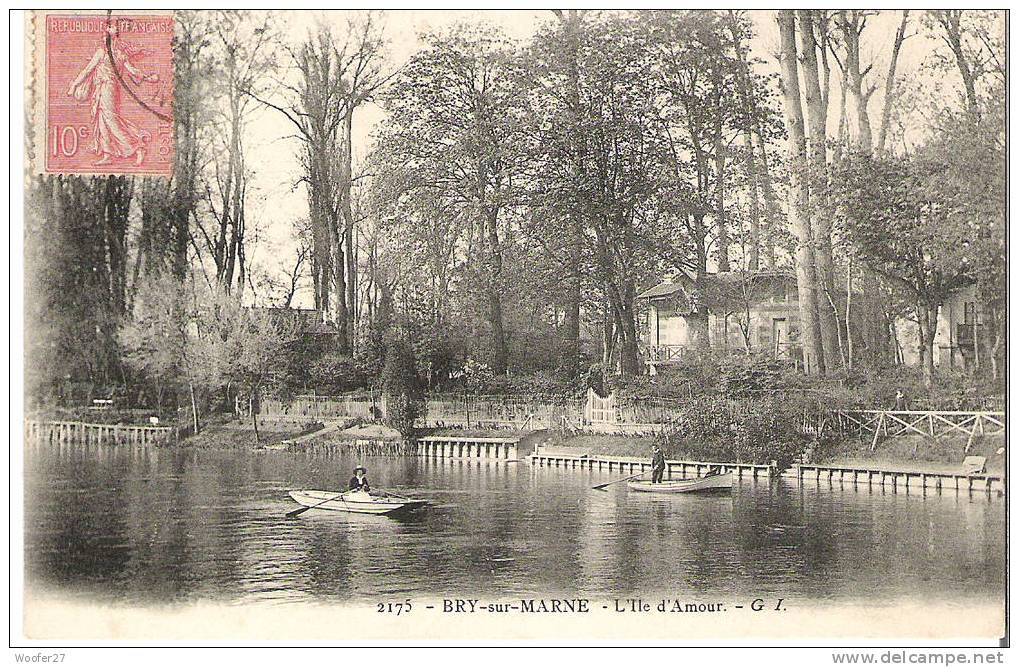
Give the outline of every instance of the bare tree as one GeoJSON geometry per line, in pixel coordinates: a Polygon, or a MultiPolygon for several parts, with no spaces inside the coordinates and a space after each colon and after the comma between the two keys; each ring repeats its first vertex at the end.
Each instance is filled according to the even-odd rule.
{"type": "Polygon", "coordinates": [[[896,74],[899,57],[903,43],[908,38],[907,29],[909,18],[909,10],[902,10],[900,23],[895,36],[891,53],[888,70],[885,81],[881,116],[876,147],[876,151],[879,156],[885,153],[892,108],[898,93],[896,74]]]}
{"type": "MultiPolygon", "coordinates": [[[[867,155],[884,153],[896,95],[896,75],[901,47],[907,37],[908,11],[903,11],[899,26],[893,41],[889,65],[884,85],[884,97],[876,144],[869,112],[870,99],[879,88],[878,82],[866,79],[874,69],[875,62],[864,63],[861,51],[861,41],[869,19],[875,12],[859,10],[839,10],[834,17],[838,39],[831,41],[829,49],[842,71],[842,91],[837,162],[843,159],[842,145],[851,143],[856,152],[867,155]],[[855,128],[850,128],[848,111],[850,101],[855,119],[855,128]]],[[[860,266],[861,280],[861,296],[858,307],[862,313],[861,320],[864,346],[872,360],[881,360],[889,356],[891,339],[883,301],[880,295],[878,276],[865,263],[860,266]]],[[[854,359],[848,358],[847,363],[851,366],[854,359]]],[[[852,298],[847,293],[847,304],[852,298]]],[[[849,339],[848,319],[846,333],[849,339]]]]}
{"type": "Polygon", "coordinates": [[[214,149],[212,153],[205,187],[207,204],[216,226],[208,230],[199,218],[198,229],[216,268],[216,280],[228,293],[236,286],[238,293],[244,289],[246,269],[245,240],[245,208],[249,175],[245,159],[244,131],[252,113],[257,107],[250,93],[261,94],[269,84],[276,60],[273,47],[275,40],[271,28],[272,18],[268,13],[258,21],[251,12],[217,11],[212,18],[212,47],[215,51],[215,121],[212,127],[214,149]]]}
{"type": "Polygon", "coordinates": [[[251,90],[248,94],[286,117],[296,129],[302,145],[303,180],[308,188],[310,218],[313,232],[312,270],[316,307],[332,314],[337,321],[340,351],[349,351],[351,346],[353,299],[356,292],[356,257],[354,249],[354,222],[351,204],[352,122],[356,108],[368,100],[385,81],[379,67],[383,46],[382,31],[372,13],[349,23],[342,43],[326,26],[321,26],[296,50],[289,51],[297,83],[279,82],[285,100],[278,103],[263,98],[251,90]]]}

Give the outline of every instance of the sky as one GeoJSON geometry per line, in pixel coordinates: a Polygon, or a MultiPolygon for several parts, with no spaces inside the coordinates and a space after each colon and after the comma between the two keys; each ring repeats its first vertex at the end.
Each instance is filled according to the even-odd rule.
{"type": "MultiPolygon", "coordinates": [[[[249,262],[280,273],[289,271],[295,247],[292,230],[294,221],[308,214],[305,189],[295,186],[301,173],[298,161],[299,142],[294,138],[290,122],[277,111],[261,108],[253,116],[246,134],[248,162],[255,173],[252,183],[254,194],[248,201],[248,216],[260,236],[249,240],[249,262]]],[[[543,25],[556,20],[551,10],[527,11],[427,11],[384,11],[382,16],[387,42],[387,53],[384,71],[391,71],[401,66],[423,45],[422,34],[441,30],[459,22],[484,22],[498,26],[511,39],[525,41],[543,25]]],[[[884,11],[869,20],[862,49],[865,58],[874,62],[873,81],[883,83],[893,40],[900,18],[898,11],[884,11]]],[[[778,33],[774,11],[756,10],[749,13],[758,36],[750,43],[751,55],[764,61],[757,68],[762,73],[777,73],[778,33]]],[[[342,28],[353,13],[340,11],[295,11],[278,13],[285,38],[291,43],[300,43],[320,21],[342,28]]],[[[356,163],[370,148],[374,130],[384,119],[384,113],[376,105],[368,104],[358,109],[354,121],[354,154],[356,163]]],[[[921,35],[907,40],[900,55],[898,72],[906,81],[915,75],[934,47],[932,39],[921,35]]],[[[872,121],[880,114],[883,93],[879,89],[871,101],[872,121]]],[[[306,288],[298,296],[294,305],[310,307],[311,291],[306,288]]],[[[837,92],[833,91],[830,106],[833,114],[837,113],[837,92]]],[[[918,11],[911,17],[912,31],[916,32],[920,17],[918,11]]],[[[837,69],[833,74],[833,88],[838,88],[837,69]]]]}

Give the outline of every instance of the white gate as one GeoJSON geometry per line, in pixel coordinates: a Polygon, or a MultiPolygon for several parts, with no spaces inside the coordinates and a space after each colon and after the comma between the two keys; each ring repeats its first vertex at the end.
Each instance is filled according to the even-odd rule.
{"type": "Polygon", "coordinates": [[[614,393],[604,398],[597,395],[593,390],[589,388],[587,394],[587,401],[585,405],[584,415],[588,423],[595,424],[614,424],[618,423],[618,417],[615,405],[614,393]]]}

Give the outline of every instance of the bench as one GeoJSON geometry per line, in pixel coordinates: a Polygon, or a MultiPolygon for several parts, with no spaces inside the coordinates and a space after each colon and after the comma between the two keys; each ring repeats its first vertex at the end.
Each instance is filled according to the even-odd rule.
{"type": "Polygon", "coordinates": [[[983,474],[985,470],[986,457],[980,456],[966,456],[962,464],[965,474],[972,475],[983,474]]]}
{"type": "Polygon", "coordinates": [[[538,454],[544,456],[557,456],[577,458],[588,458],[592,455],[590,450],[571,447],[558,447],[541,445],[538,454]]]}

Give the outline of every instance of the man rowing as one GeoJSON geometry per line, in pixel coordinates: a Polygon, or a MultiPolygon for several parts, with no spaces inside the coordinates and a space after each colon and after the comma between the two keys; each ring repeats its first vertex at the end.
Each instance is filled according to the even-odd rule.
{"type": "Polygon", "coordinates": [[[354,491],[369,492],[370,490],[369,484],[366,476],[367,470],[364,466],[358,466],[354,468],[353,475],[349,483],[349,490],[354,491]]]}
{"type": "Polygon", "coordinates": [[[653,445],[652,450],[653,454],[651,463],[652,467],[652,483],[658,483],[662,482],[664,472],[666,464],[664,454],[657,445],[653,445]]]}

